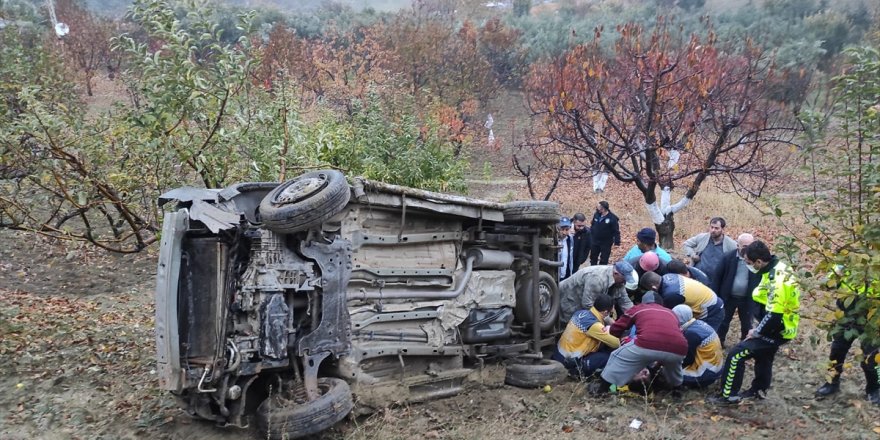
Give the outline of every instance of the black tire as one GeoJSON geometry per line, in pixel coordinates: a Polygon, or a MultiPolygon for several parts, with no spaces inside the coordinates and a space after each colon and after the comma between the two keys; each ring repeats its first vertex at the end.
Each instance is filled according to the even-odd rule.
{"type": "Polygon", "coordinates": [[[560,383],[566,379],[568,375],[566,368],[560,363],[556,361],[547,359],[543,359],[539,361],[514,361],[506,366],[505,384],[523,388],[539,388],[548,385],[554,385],[560,383]]]}
{"type": "Polygon", "coordinates": [[[353,407],[353,399],[349,385],[342,379],[325,377],[318,379],[318,386],[321,396],[309,403],[306,397],[305,389],[301,386],[284,395],[276,395],[268,398],[261,403],[256,412],[256,418],[257,426],[264,438],[271,440],[293,439],[316,434],[330,428],[349,414],[353,407]]]}
{"type": "MultiPolygon", "coordinates": [[[[541,271],[539,274],[539,305],[541,309],[539,322],[541,330],[545,332],[551,330],[558,320],[560,309],[560,302],[558,285],[552,275],[546,272],[541,271]]],[[[530,324],[533,320],[533,306],[531,286],[531,273],[519,278],[516,283],[516,305],[514,310],[516,319],[521,323],[530,324]]]]}
{"type": "Polygon", "coordinates": [[[344,176],[341,172],[333,170],[323,170],[304,174],[281,184],[266,195],[261,202],[259,207],[261,219],[265,228],[275,232],[288,234],[306,230],[322,223],[338,213],[343,209],[350,199],[350,188],[344,176]]]}
{"type": "Polygon", "coordinates": [[[554,224],[558,223],[560,219],[559,204],[555,202],[545,201],[517,201],[508,203],[503,206],[503,214],[505,222],[531,224],[554,224]]]}

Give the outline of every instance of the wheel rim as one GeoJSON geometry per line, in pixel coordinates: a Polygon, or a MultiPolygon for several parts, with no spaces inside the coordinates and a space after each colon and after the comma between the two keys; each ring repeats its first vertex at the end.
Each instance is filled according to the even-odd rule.
{"type": "Polygon", "coordinates": [[[284,204],[295,203],[305,199],[311,196],[323,188],[327,183],[327,177],[324,173],[317,176],[298,180],[290,184],[279,193],[276,199],[276,204],[284,204]]]}
{"type": "Polygon", "coordinates": [[[538,285],[539,293],[539,303],[540,313],[542,318],[546,318],[551,312],[552,304],[552,298],[550,286],[543,282],[538,285]]]}

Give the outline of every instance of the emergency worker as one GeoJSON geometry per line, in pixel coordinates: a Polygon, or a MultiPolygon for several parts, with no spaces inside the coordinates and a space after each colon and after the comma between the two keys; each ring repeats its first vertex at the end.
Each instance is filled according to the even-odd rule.
{"type": "Polygon", "coordinates": [[[798,332],[799,318],[800,293],[797,281],[791,272],[789,266],[774,256],[763,242],[756,240],[746,248],[745,262],[749,271],[757,274],[762,278],[752,294],[754,299],[761,304],[765,304],[765,314],[757,326],[749,332],[746,338],[731,349],[726,358],[720,394],[706,399],[708,403],[718,405],[738,404],[741,400],[749,398],[764,399],[771,385],[773,363],[779,347],[795,338],[798,332]],[[740,392],[746,367],[745,362],[750,359],[754,359],[755,376],[750,388],[744,392],[740,392]]]}
{"type": "Polygon", "coordinates": [[[866,315],[871,306],[870,302],[880,302],[880,296],[863,282],[855,281],[849,271],[839,267],[827,277],[829,286],[843,291],[843,297],[853,297],[848,306],[845,299],[839,298],[836,305],[843,313],[843,317],[834,324],[830,332],[832,338],[826,382],[815,392],[816,398],[824,398],[839,392],[841,375],[847,355],[855,339],[861,337],[861,347],[865,357],[860,364],[865,376],[865,385],[866,399],[873,404],[880,405],[880,368],[877,361],[880,354],[877,344],[864,337],[865,326],[859,324],[859,317],[866,315]]]}
{"type": "Polygon", "coordinates": [[[658,292],[662,298],[662,304],[670,309],[680,304],[685,304],[692,308],[694,317],[707,323],[715,330],[721,323],[724,316],[723,301],[707,286],[695,280],[676,273],[668,273],[662,277],[652,272],[644,274],[640,281],[640,287],[646,290],[658,292]]]}
{"type": "Polygon", "coordinates": [[[616,337],[610,334],[604,320],[609,317],[614,308],[612,298],[606,294],[596,295],[593,305],[590,309],[577,311],[571,318],[558,342],[557,347],[552,359],[561,362],[568,370],[570,376],[580,379],[590,377],[605,367],[611,352],[619,347],[621,341],[616,337]]]}

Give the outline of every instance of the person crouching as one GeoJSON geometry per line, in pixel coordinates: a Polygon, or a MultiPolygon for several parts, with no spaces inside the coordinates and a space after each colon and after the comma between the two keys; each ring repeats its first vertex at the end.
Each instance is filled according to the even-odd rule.
{"type": "Polygon", "coordinates": [[[661,373],[666,383],[675,388],[682,384],[682,362],[687,352],[687,342],[679,327],[678,319],[671,310],[659,304],[654,303],[654,292],[649,292],[644,295],[642,303],[629,309],[612,324],[610,330],[611,335],[619,337],[629,333],[630,328],[635,327],[635,335],[631,342],[626,343],[611,353],[608,361],[600,376],[601,380],[591,384],[590,390],[591,394],[602,394],[613,390],[628,383],[644,369],[656,362],[662,367],[661,373]]]}
{"type": "Polygon", "coordinates": [[[684,304],[679,304],[672,309],[673,313],[677,316],[679,323],[688,345],[688,351],[683,361],[683,385],[690,387],[707,387],[719,379],[722,374],[724,356],[720,340],[714,329],[703,321],[694,318],[692,309],[684,304]]]}
{"type": "Polygon", "coordinates": [[[608,294],[598,294],[594,300],[593,305],[589,310],[578,310],[572,317],[568,323],[558,343],[552,359],[560,362],[568,369],[570,376],[579,379],[590,377],[605,367],[611,352],[619,347],[620,343],[619,339],[609,333],[604,323],[604,319],[610,315],[613,308],[613,300],[608,294]]]}

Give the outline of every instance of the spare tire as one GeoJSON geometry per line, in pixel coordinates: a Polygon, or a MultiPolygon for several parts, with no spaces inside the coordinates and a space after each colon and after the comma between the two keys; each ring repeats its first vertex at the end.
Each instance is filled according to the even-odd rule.
{"type": "MultiPolygon", "coordinates": [[[[560,311],[560,305],[559,288],[553,276],[546,272],[542,271],[539,274],[539,285],[538,283],[539,296],[540,318],[539,325],[542,331],[550,331],[557,322],[560,311]]],[[[531,273],[520,277],[516,280],[515,291],[516,295],[515,316],[519,322],[528,324],[532,322],[533,318],[533,306],[531,284],[531,273]]]]}
{"type": "Polygon", "coordinates": [[[310,402],[306,396],[305,388],[301,385],[291,391],[271,396],[262,402],[256,412],[256,418],[257,426],[264,438],[272,440],[293,439],[316,434],[330,428],[350,413],[353,407],[353,397],[349,386],[343,379],[324,377],[318,379],[318,388],[321,395],[316,399],[310,402]]]}
{"type": "Polygon", "coordinates": [[[335,170],[322,170],[304,174],[281,184],[266,195],[261,202],[259,207],[261,220],[265,228],[275,232],[288,234],[302,231],[321,224],[341,211],[350,200],[350,188],[343,174],[335,170]]]}
{"type": "Polygon", "coordinates": [[[505,383],[514,386],[524,388],[538,388],[547,385],[554,385],[562,382],[567,378],[568,372],[564,366],[559,362],[547,359],[543,359],[538,361],[526,361],[515,360],[506,366],[505,383]]]}
{"type": "Polygon", "coordinates": [[[559,204],[555,202],[545,201],[518,201],[507,203],[503,207],[503,214],[505,222],[531,224],[557,224],[560,220],[559,204]]]}

